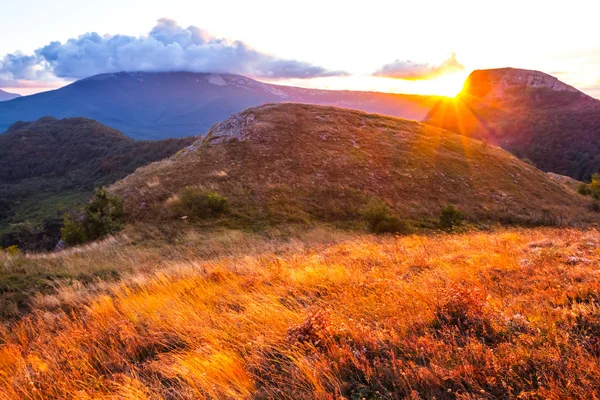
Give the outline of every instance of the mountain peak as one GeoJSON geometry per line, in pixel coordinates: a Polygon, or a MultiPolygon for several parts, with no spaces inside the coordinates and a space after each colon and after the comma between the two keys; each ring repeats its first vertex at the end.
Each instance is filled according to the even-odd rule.
{"type": "Polygon", "coordinates": [[[512,90],[529,88],[534,89],[546,89],[556,92],[578,93],[585,97],[589,97],[573,87],[548,74],[539,71],[522,69],[508,68],[500,68],[498,69],[476,70],[471,73],[465,82],[462,93],[482,98],[500,98],[504,96],[512,90]]]}
{"type": "Polygon", "coordinates": [[[284,86],[261,82],[244,76],[222,73],[200,73],[179,71],[165,72],[137,72],[133,71],[101,74],[78,81],[56,90],[36,94],[13,101],[0,103],[0,133],[5,130],[16,121],[22,120],[29,121],[48,115],[60,118],[80,116],[90,118],[120,131],[135,139],[154,139],[204,134],[216,123],[250,107],[270,103],[292,102],[330,105],[398,116],[413,119],[423,119],[438,97],[352,91],[334,91],[284,86]]]}
{"type": "Polygon", "coordinates": [[[11,100],[15,98],[21,97],[21,95],[15,93],[11,93],[4,91],[0,89],[0,102],[2,101],[6,101],[11,100]]]}

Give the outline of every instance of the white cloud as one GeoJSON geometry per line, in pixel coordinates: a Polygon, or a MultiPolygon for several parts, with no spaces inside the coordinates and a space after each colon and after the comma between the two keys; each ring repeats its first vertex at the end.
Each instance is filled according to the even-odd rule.
{"type": "Polygon", "coordinates": [[[418,63],[408,60],[404,61],[400,60],[385,65],[374,73],[372,74],[376,76],[407,80],[418,80],[432,78],[448,73],[464,71],[465,67],[457,60],[455,52],[450,57],[442,62],[438,65],[434,65],[425,63],[418,63]]]}
{"type": "Polygon", "coordinates": [[[291,78],[309,78],[348,75],[342,71],[333,71],[304,62],[290,59],[283,59],[255,50],[242,41],[233,41],[215,37],[200,28],[192,26],[185,28],[178,25],[176,21],[168,19],[160,19],[148,35],[136,37],[123,35],[108,35],[102,36],[97,33],[87,33],[62,43],[54,42],[36,50],[34,55],[26,55],[18,52],[6,55],[0,62],[0,86],[20,86],[32,81],[41,82],[78,79],[102,73],[125,71],[184,71],[240,74],[258,78],[280,79],[291,78]]]}

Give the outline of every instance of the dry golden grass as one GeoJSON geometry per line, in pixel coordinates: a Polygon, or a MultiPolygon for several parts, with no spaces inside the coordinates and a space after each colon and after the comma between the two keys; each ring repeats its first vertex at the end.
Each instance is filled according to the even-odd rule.
{"type": "Polygon", "coordinates": [[[7,252],[0,251],[0,320],[17,317],[31,308],[32,298],[37,299],[43,298],[45,303],[60,303],[62,307],[78,301],[87,294],[105,290],[107,284],[133,274],[146,273],[168,267],[173,264],[203,260],[212,260],[234,256],[251,256],[267,252],[278,254],[297,253],[350,238],[355,234],[323,227],[305,227],[289,226],[265,230],[259,234],[226,229],[198,230],[188,224],[171,224],[158,227],[145,225],[129,226],[119,235],[59,253],[21,254],[12,256],[7,252]],[[56,287],[61,287],[60,293],[56,293],[56,287]]]}
{"type": "MultiPolygon", "coordinates": [[[[377,238],[369,236],[353,237],[334,245],[279,253],[273,248],[247,256],[233,254],[207,261],[198,258],[165,263],[159,271],[139,270],[104,288],[104,292],[88,295],[65,311],[56,304],[44,303],[42,297],[33,313],[0,329],[0,399],[195,399],[200,398],[365,399],[435,398],[439,399],[566,398],[594,399],[600,397],[600,233],[596,231],[545,229],[523,230],[514,229],[488,233],[377,238]]],[[[144,264],[143,253],[135,255],[144,264]]]]}

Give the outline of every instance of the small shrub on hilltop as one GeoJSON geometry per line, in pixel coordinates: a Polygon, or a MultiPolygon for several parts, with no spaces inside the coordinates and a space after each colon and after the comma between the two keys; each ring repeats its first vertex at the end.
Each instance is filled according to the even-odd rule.
{"type": "Polygon", "coordinates": [[[209,191],[204,191],[196,187],[185,187],[182,191],[170,205],[171,210],[179,217],[186,217],[202,219],[216,217],[225,214],[229,211],[229,204],[228,199],[215,192],[209,191]]]}
{"type": "Polygon", "coordinates": [[[92,198],[85,208],[84,215],[66,214],[64,218],[64,226],[61,230],[62,238],[68,245],[75,245],[90,241],[96,240],[106,236],[117,232],[122,229],[125,217],[122,200],[109,194],[105,188],[96,188],[92,198]]]}
{"type": "Polygon", "coordinates": [[[387,204],[381,200],[373,199],[361,209],[361,214],[368,224],[370,231],[377,234],[392,233],[408,233],[410,229],[409,225],[404,221],[397,217],[392,215],[390,210],[387,204]]]}
{"type": "Polygon", "coordinates": [[[456,227],[460,225],[462,221],[462,216],[460,212],[451,204],[443,208],[440,214],[440,220],[439,224],[441,228],[446,230],[451,231],[456,227]]]}

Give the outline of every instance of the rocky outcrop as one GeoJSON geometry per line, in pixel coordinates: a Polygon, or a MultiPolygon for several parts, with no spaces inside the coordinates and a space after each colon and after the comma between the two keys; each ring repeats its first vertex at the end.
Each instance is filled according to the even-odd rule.
{"type": "Polygon", "coordinates": [[[575,88],[564,83],[552,76],[538,71],[508,68],[501,69],[479,70],[472,72],[466,81],[463,89],[463,93],[483,98],[487,97],[492,98],[498,98],[503,96],[508,89],[528,88],[549,89],[553,91],[560,92],[580,93],[583,96],[588,97],[575,88]]]}

